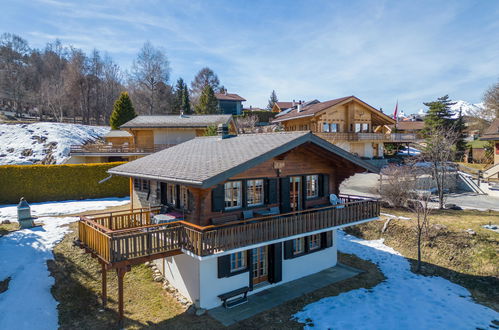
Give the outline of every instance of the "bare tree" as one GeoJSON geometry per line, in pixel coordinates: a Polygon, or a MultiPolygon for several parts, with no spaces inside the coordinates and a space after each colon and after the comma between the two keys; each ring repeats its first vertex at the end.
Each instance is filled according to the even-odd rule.
{"type": "Polygon", "coordinates": [[[147,109],[149,114],[152,114],[158,111],[158,98],[161,88],[164,88],[168,83],[170,72],[169,63],[165,54],[161,49],[156,48],[148,41],[143,46],[139,52],[135,61],[133,62],[131,78],[131,82],[133,86],[133,93],[135,95],[138,102],[134,102],[140,110],[144,105],[147,109]]]}
{"type": "MultiPolygon", "coordinates": [[[[416,217],[415,228],[417,239],[417,264],[416,271],[419,272],[421,271],[421,263],[422,241],[423,235],[428,233],[428,231],[430,224],[430,214],[432,209],[430,208],[431,194],[427,189],[422,189],[415,192],[414,196],[408,203],[409,208],[416,217]]],[[[426,188],[430,188],[427,185],[426,188]]]]}
{"type": "Polygon", "coordinates": [[[380,186],[379,188],[382,199],[388,203],[392,207],[407,207],[407,204],[415,188],[417,177],[413,167],[406,165],[396,165],[392,164],[387,167],[383,168],[380,175],[380,186]]]}
{"type": "Polygon", "coordinates": [[[200,96],[202,92],[206,85],[210,85],[215,93],[220,92],[221,88],[226,91],[225,87],[220,86],[220,82],[218,77],[213,70],[207,67],[204,67],[197,73],[194,79],[191,83],[191,98],[193,105],[197,105],[200,96]]]}
{"type": "Polygon", "coordinates": [[[243,134],[248,133],[255,133],[256,131],[256,125],[258,121],[258,117],[254,115],[248,115],[250,116],[246,116],[238,117],[236,119],[236,125],[239,132],[239,133],[243,134]]]}
{"type": "Polygon", "coordinates": [[[455,159],[455,143],[459,140],[460,132],[458,132],[452,127],[447,128],[441,127],[432,130],[426,140],[426,146],[422,149],[421,160],[430,164],[431,172],[434,180],[435,180],[439,203],[439,208],[442,209],[444,208],[446,193],[451,187],[452,182],[449,178],[449,174],[454,170],[452,161],[455,159]]]}
{"type": "Polygon", "coordinates": [[[486,119],[494,119],[499,117],[499,82],[497,82],[497,83],[489,87],[485,93],[483,99],[485,108],[484,112],[489,117],[483,117],[486,119]]]}

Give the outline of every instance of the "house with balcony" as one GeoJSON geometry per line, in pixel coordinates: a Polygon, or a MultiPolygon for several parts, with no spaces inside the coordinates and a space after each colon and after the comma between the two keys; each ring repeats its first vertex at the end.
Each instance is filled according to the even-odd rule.
{"type": "Polygon", "coordinates": [[[207,128],[211,126],[217,127],[220,123],[228,126],[231,132],[235,133],[237,132],[234,120],[231,115],[183,115],[140,115],[121,126],[119,130],[113,130],[104,136],[104,141],[99,143],[92,143],[81,145],[72,145],[70,151],[70,158],[67,163],[93,163],[123,161],[130,161],[170,147],[205,134],[207,128]]]}
{"type": "MultiPolygon", "coordinates": [[[[247,296],[273,287],[335,266],[337,262],[336,229],[378,219],[380,210],[378,200],[341,195],[339,189],[341,182],[355,173],[378,171],[376,167],[307,131],[230,135],[226,128],[220,128],[220,136],[200,137],[111,169],[109,174],[130,177],[132,209],[127,211],[81,217],[77,244],[96,257],[103,269],[103,298],[105,299],[105,274],[107,270],[117,269],[120,291],[123,285],[123,277],[131,265],[154,260],[170,284],[199,307],[209,309],[222,305],[229,306],[244,302],[247,296]]],[[[119,306],[122,313],[123,296],[121,291],[119,306]]]]}
{"type": "Polygon", "coordinates": [[[243,107],[241,103],[247,100],[237,94],[232,93],[228,93],[226,91],[222,93],[215,93],[215,96],[218,101],[218,107],[222,114],[237,115],[241,115],[243,107]]]}
{"type": "Polygon", "coordinates": [[[488,179],[494,178],[499,180],[499,118],[496,118],[491,124],[484,132],[480,139],[484,141],[490,141],[493,143],[494,147],[493,151],[494,155],[494,165],[490,167],[485,171],[483,173],[483,178],[488,179]]]}
{"type": "Polygon", "coordinates": [[[354,96],[349,96],[322,102],[317,101],[297,104],[295,108],[275,118],[273,123],[282,125],[284,131],[292,131],[309,130],[318,136],[362,158],[382,158],[384,154],[384,143],[405,143],[415,141],[415,134],[406,134],[392,133],[391,127],[396,123],[394,119],[354,96]]]}

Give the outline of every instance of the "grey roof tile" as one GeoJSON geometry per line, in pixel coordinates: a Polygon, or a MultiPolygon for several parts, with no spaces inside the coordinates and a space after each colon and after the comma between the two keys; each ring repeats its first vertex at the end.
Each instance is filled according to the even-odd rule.
{"type": "Polygon", "coordinates": [[[159,128],[163,127],[176,128],[201,128],[214,125],[223,124],[227,124],[232,119],[231,115],[219,114],[215,115],[142,115],[135,118],[120,126],[120,128],[159,128]]]}

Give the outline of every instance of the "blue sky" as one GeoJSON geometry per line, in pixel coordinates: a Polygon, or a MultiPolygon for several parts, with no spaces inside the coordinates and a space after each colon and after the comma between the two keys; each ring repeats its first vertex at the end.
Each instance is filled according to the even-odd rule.
{"type": "Polygon", "coordinates": [[[398,98],[399,108],[407,112],[414,112],[423,107],[422,102],[432,100],[445,94],[474,103],[480,102],[485,89],[499,80],[499,0],[469,1],[260,1],[116,1],[2,0],[0,4],[0,31],[20,34],[34,47],[43,47],[45,43],[59,38],[62,42],[89,51],[95,48],[108,53],[125,69],[129,68],[137,52],[146,40],[164,49],[171,63],[171,82],[181,77],[190,82],[200,67],[209,66],[217,73],[223,85],[247,99],[245,106],[265,106],[271,91],[275,89],[280,101],[317,98],[321,101],[354,94],[373,106],[391,113],[398,98]]]}

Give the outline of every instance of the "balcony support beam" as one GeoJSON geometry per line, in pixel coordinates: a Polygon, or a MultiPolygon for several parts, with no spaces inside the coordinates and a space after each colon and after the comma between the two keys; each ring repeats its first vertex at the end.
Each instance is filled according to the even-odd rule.
{"type": "Polygon", "coordinates": [[[106,265],[104,262],[100,262],[101,266],[102,283],[102,294],[101,292],[102,298],[102,302],[103,306],[106,306],[107,304],[107,272],[106,265]]]}

